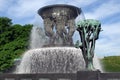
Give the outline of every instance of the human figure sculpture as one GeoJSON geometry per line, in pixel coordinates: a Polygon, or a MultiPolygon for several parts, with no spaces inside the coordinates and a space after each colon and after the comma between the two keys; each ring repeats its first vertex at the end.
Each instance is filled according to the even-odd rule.
{"type": "Polygon", "coordinates": [[[72,19],[68,20],[68,25],[67,23],[68,29],[68,34],[67,37],[69,43],[70,41],[70,44],[73,44],[73,40],[72,37],[76,29],[75,26],[75,19],[72,19]]]}
{"type": "MultiPolygon", "coordinates": [[[[53,17],[54,26],[56,30],[56,36],[57,34],[56,38],[59,42],[60,38],[65,45],[65,40],[66,42],[65,38],[67,34],[67,29],[66,31],[65,26],[66,24],[68,19],[67,14],[64,10],[62,10],[60,11],[59,9],[55,8],[53,8],[52,19],[53,17]]],[[[66,8],[65,9],[66,11],[66,8]]]]}
{"type": "Polygon", "coordinates": [[[55,34],[53,30],[54,28],[54,22],[49,18],[45,18],[44,21],[44,25],[45,27],[44,28],[46,36],[50,37],[49,43],[51,44],[54,43],[55,38],[55,34]]]}
{"type": "Polygon", "coordinates": [[[79,46],[79,41],[77,41],[76,46],[76,47],[80,47],[82,51],[83,56],[86,63],[86,68],[89,70],[94,70],[93,61],[94,54],[95,44],[96,40],[99,38],[99,34],[101,30],[101,24],[98,20],[90,19],[86,19],[88,20],[83,20],[78,22],[77,27],[77,29],[79,32],[81,40],[81,44],[79,46]]]}
{"type": "Polygon", "coordinates": [[[73,42],[72,37],[74,33],[75,29],[75,19],[70,19],[64,11],[60,11],[55,9],[53,13],[52,12],[52,16],[46,17],[44,19],[44,25],[45,33],[49,38],[50,36],[50,43],[53,44],[54,44],[55,40],[62,40],[62,42],[65,46],[66,44],[69,45],[73,45],[73,42]],[[56,32],[56,35],[53,29],[55,28],[56,32]],[[64,27],[67,26],[67,29],[64,27]],[[68,28],[68,33],[67,31],[68,28]]]}
{"type": "Polygon", "coordinates": [[[44,28],[46,36],[50,39],[49,40],[50,45],[53,45],[58,46],[60,44],[62,46],[73,46],[73,41],[72,37],[75,31],[75,19],[81,12],[82,11],[78,8],[74,6],[68,5],[50,5],[52,6],[48,6],[41,8],[38,12],[40,16],[41,16],[44,21],[44,28]]]}

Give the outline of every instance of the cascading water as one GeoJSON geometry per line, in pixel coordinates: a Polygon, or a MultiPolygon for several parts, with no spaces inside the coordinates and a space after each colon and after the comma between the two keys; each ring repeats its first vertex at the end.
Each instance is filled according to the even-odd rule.
{"type": "Polygon", "coordinates": [[[31,37],[30,42],[30,49],[32,49],[39,48],[48,43],[47,41],[47,37],[46,39],[43,29],[37,26],[34,26],[31,31],[31,34],[30,39],[31,37]]]}
{"type": "Polygon", "coordinates": [[[78,49],[71,47],[53,47],[51,48],[42,48],[30,50],[27,52],[25,54],[23,58],[19,69],[19,73],[74,73],[80,70],[85,70],[85,62],[84,62],[82,54],[78,54],[80,53],[80,49],[78,49]]]}
{"type": "MultiPolygon", "coordinates": [[[[78,71],[85,70],[85,64],[82,54],[81,50],[73,47],[49,47],[51,48],[47,47],[49,48],[42,48],[36,49],[32,49],[26,52],[25,53],[23,56],[21,63],[18,69],[17,73],[74,73],[78,71]]],[[[93,64],[94,64],[95,69],[100,69],[98,70],[102,71],[102,69],[100,65],[99,61],[96,56],[95,56],[93,64]]]]}

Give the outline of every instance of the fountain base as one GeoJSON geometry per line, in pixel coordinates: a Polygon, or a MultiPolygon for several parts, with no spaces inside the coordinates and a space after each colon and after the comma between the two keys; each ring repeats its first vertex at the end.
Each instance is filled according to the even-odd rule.
{"type": "Polygon", "coordinates": [[[30,50],[25,53],[21,62],[21,64],[20,64],[18,73],[76,73],[76,72],[81,70],[85,70],[85,63],[81,52],[80,49],[79,49],[72,47],[50,47],[52,48],[47,47],[46,48],[42,48],[30,50]]]}
{"type": "Polygon", "coordinates": [[[30,73],[28,74],[0,74],[0,79],[3,80],[120,80],[120,73],[118,72],[114,73],[116,72],[112,73],[102,73],[98,70],[96,71],[79,71],[76,73],[41,73],[37,74],[39,73],[35,74],[30,73]]]}

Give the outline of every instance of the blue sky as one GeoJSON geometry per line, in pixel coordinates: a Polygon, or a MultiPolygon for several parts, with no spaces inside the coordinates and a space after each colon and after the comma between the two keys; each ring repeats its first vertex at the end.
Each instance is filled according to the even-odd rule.
{"type": "Polygon", "coordinates": [[[21,25],[32,23],[39,23],[39,22],[41,18],[38,16],[37,11],[40,8],[47,5],[56,4],[68,4],[76,6],[81,8],[84,14],[86,19],[90,18],[100,20],[100,23],[101,21],[103,31],[100,33],[100,37],[99,40],[97,40],[95,52],[96,54],[97,55],[101,57],[115,55],[120,55],[120,0],[0,0],[0,16],[3,16],[11,18],[13,23],[16,24],[23,24],[21,25]]]}

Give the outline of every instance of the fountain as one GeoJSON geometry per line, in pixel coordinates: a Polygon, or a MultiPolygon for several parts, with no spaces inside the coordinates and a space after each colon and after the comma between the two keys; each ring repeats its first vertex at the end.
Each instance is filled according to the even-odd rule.
{"type": "Polygon", "coordinates": [[[81,9],[74,6],[68,5],[49,5],[51,6],[46,6],[38,10],[38,14],[41,16],[44,21],[44,26],[45,34],[41,38],[39,38],[40,36],[43,35],[43,31],[39,28],[33,28],[33,39],[34,40],[39,41],[39,42],[35,44],[32,43],[31,47],[32,46],[38,46],[41,44],[43,45],[40,47],[35,48],[26,52],[20,64],[18,73],[75,73],[78,71],[87,70],[88,66],[87,60],[88,62],[89,60],[85,58],[84,53],[82,54],[81,50],[74,47],[73,41],[72,37],[74,33],[76,28],[75,21],[76,17],[82,13],[81,9]],[[45,37],[46,35],[48,38],[47,44],[46,44],[43,42],[38,40],[40,39],[40,40],[45,37]],[[39,32],[41,35],[38,35],[39,32]],[[36,36],[37,36],[35,39],[34,38],[36,36]],[[55,29],[55,30],[52,29],[56,28],[55,29]],[[35,34],[36,32],[37,34],[35,34]]]}
{"type": "Polygon", "coordinates": [[[45,31],[42,30],[38,27],[33,27],[32,31],[33,31],[32,37],[33,39],[31,40],[35,40],[39,43],[34,44],[35,41],[31,41],[32,43],[31,47],[32,49],[26,52],[25,53],[23,57],[20,65],[18,71],[18,73],[76,73],[76,72],[81,70],[85,70],[85,62],[81,53],[81,50],[74,47],[73,41],[72,37],[75,31],[75,18],[81,13],[81,9],[78,8],[74,6],[66,5],[49,5],[51,6],[46,6],[40,9],[39,8],[38,14],[41,16],[44,21],[44,29],[45,31]],[[45,39],[45,36],[49,37],[48,38],[48,40],[45,39]],[[55,26],[55,32],[53,29],[55,26]],[[45,43],[41,41],[46,41],[45,43]],[[40,40],[44,38],[44,40],[40,40]],[[36,38],[34,37],[37,36],[36,38]],[[50,14],[47,14],[48,13],[50,14]],[[39,34],[41,35],[38,35],[39,34]],[[38,47],[39,46],[41,47],[38,47]]]}
{"type": "MultiPolygon", "coordinates": [[[[69,5],[65,5],[61,4],[63,5],[52,5],[46,6],[40,9],[39,9],[38,13],[42,18],[44,21],[44,29],[37,27],[33,27],[31,35],[32,36],[31,43],[31,49],[25,52],[18,68],[17,74],[0,74],[0,79],[3,80],[119,80],[120,78],[120,73],[102,73],[100,72],[101,68],[99,66],[95,66],[100,63],[99,62],[95,62],[94,54],[95,44],[96,40],[99,38],[99,34],[101,30],[101,25],[99,21],[98,20],[88,19],[78,21],[77,25],[75,25],[75,20],[77,16],[81,15],[82,10],[80,8],[73,6],[69,5]],[[77,41],[75,45],[74,46],[73,38],[72,38],[76,29],[79,32],[80,40],[77,41]],[[100,70],[95,70],[98,69],[100,70]]],[[[17,62],[21,61],[17,58],[17,62]]]]}

